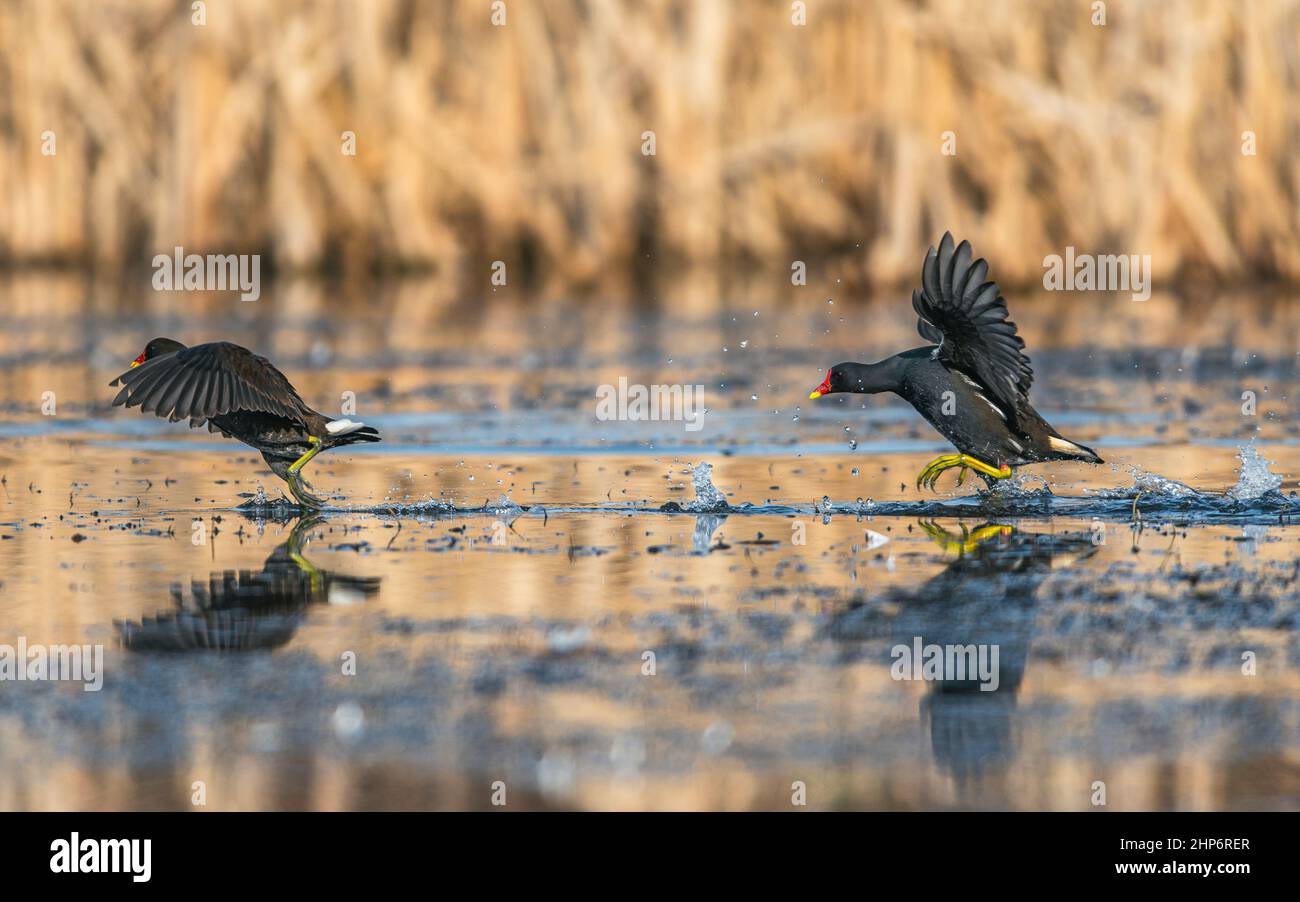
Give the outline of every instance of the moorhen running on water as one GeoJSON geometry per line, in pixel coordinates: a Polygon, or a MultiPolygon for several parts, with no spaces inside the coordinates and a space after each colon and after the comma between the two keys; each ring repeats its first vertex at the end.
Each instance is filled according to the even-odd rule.
{"type": "Polygon", "coordinates": [[[109,385],[124,385],[112,403],[141,409],[174,422],[189,418],[191,429],[207,423],[209,431],[232,437],[260,451],[273,473],[285,480],[301,506],[321,508],[325,501],[312,493],[300,474],[303,467],[321,451],[344,445],[381,441],[378,430],[347,419],[331,419],[308,406],[281,372],[266,359],[230,342],[212,342],[190,347],[168,338],[155,338],[132,363],[130,368],[109,385]]]}
{"type": "Polygon", "coordinates": [[[1010,477],[1014,466],[1057,460],[1076,460],[1102,464],[1102,459],[1089,448],[1063,438],[1027,401],[1033,370],[996,284],[986,280],[988,266],[982,258],[972,261],[971,245],[965,240],[955,247],[951,233],[945,233],[937,250],[930,246],[922,268],[922,288],[912,293],[920,335],[936,345],[912,349],[873,364],[845,363],[832,366],[822,384],[810,394],[810,400],[835,392],[873,393],[893,392],[905,399],[960,452],[939,456],[921,471],[916,483],[933,489],[941,472],[959,466],[958,485],[964,480],[968,467],[981,475],[988,484],[1010,477]]]}

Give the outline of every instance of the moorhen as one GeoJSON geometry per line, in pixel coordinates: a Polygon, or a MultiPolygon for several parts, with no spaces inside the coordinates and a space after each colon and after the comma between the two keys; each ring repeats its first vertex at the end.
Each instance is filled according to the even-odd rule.
{"type": "Polygon", "coordinates": [[[308,406],[274,364],[242,347],[228,342],[212,342],[189,347],[168,338],[154,338],[131,364],[131,368],[109,384],[123,386],[112,406],[141,407],[142,411],[175,421],[189,418],[191,429],[207,423],[209,430],[238,440],[260,451],[271,471],[286,481],[301,507],[321,508],[325,501],[312,493],[301,476],[301,469],[321,451],[340,446],[381,440],[377,429],[346,419],[331,419],[308,406]]]}
{"type": "Polygon", "coordinates": [[[837,392],[872,393],[893,392],[905,399],[960,452],[939,456],[921,471],[916,484],[934,489],[940,473],[959,466],[958,486],[972,468],[990,485],[1011,476],[1015,466],[1058,460],[1104,462],[1092,449],[1063,438],[1027,401],[1033,374],[1029,360],[995,282],[986,280],[988,266],[983,259],[973,260],[969,242],[955,246],[951,233],[944,234],[937,250],[930,246],[922,268],[922,288],[912,292],[920,336],[936,344],[909,350],[873,364],[843,363],[833,366],[809,399],[837,392]]]}

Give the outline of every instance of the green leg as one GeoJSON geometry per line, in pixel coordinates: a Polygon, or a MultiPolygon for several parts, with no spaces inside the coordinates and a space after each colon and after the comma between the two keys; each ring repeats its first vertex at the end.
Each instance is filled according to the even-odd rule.
{"type": "Polygon", "coordinates": [[[304,556],[303,551],[310,530],[325,521],[320,517],[315,515],[307,515],[302,517],[294,527],[287,543],[288,553],[296,565],[309,577],[311,588],[314,593],[320,592],[324,582],[324,574],[304,556]]]}
{"type": "Polygon", "coordinates": [[[303,508],[318,509],[325,505],[326,500],[312,493],[300,475],[302,468],[316,456],[323,448],[321,440],[313,436],[309,436],[310,449],[289,467],[287,481],[291,492],[303,508]]]}

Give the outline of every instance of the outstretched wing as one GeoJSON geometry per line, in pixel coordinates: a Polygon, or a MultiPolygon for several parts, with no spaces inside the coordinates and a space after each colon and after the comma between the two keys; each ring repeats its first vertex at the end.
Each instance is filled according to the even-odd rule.
{"type": "Polygon", "coordinates": [[[923,338],[938,343],[937,358],[975,380],[1003,406],[1010,422],[1014,424],[1017,411],[1026,403],[1033,376],[1029,358],[1023,353],[1024,343],[1017,333],[1015,323],[1009,320],[1006,304],[994,282],[986,281],[987,265],[983,258],[972,261],[971,245],[966,241],[955,247],[951,233],[945,232],[937,250],[931,246],[923,263],[922,288],[913,292],[913,306],[919,317],[918,329],[923,338]]]}
{"type": "Polygon", "coordinates": [[[123,386],[112,403],[129,407],[140,406],[142,411],[175,421],[189,418],[192,426],[199,426],[205,420],[239,411],[262,412],[301,422],[312,412],[286,378],[268,360],[232,343],[213,342],[186,348],[154,358],[122,374],[110,384],[123,386]]]}

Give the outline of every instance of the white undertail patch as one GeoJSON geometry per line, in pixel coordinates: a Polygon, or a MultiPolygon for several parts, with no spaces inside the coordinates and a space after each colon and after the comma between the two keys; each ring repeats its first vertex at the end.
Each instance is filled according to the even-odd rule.
{"type": "Polygon", "coordinates": [[[1063,453],[1083,453],[1083,449],[1079,446],[1065,439],[1054,436],[1049,436],[1049,444],[1053,450],[1063,453]]]}
{"type": "Polygon", "coordinates": [[[357,431],[365,427],[364,423],[352,421],[348,419],[337,419],[326,424],[327,431],[332,435],[346,435],[357,431]]]}

